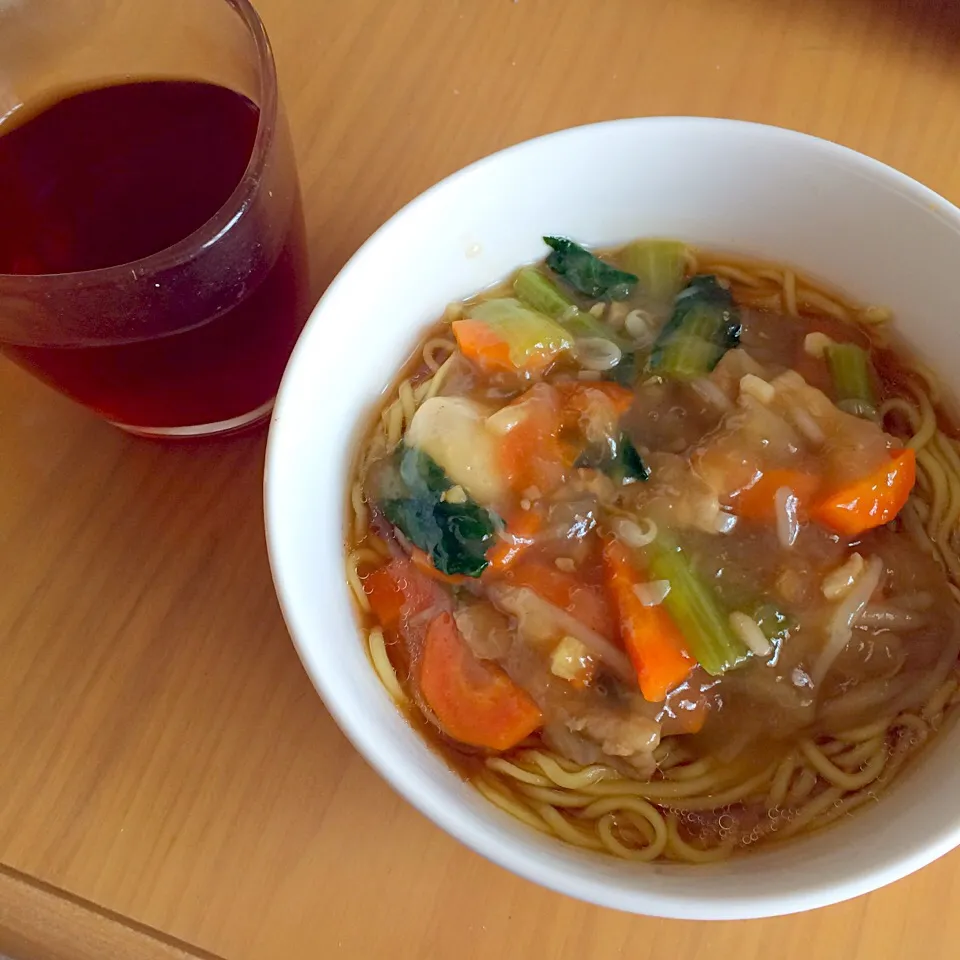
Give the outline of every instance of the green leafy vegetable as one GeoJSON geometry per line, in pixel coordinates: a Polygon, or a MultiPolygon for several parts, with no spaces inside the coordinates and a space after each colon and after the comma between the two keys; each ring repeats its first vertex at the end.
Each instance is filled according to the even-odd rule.
{"type": "Polygon", "coordinates": [[[546,276],[534,267],[523,267],[514,278],[513,289],[516,296],[524,305],[553,319],[559,321],[577,305],[546,276]]]}
{"type": "Polygon", "coordinates": [[[686,246],[682,242],[667,240],[639,240],[629,244],[623,251],[621,257],[625,267],[637,275],[640,289],[653,299],[667,303],[671,302],[683,286],[686,267],[686,246]]]}
{"type": "Polygon", "coordinates": [[[611,474],[614,479],[624,483],[634,480],[648,481],[650,474],[650,469],[643,460],[640,454],[626,433],[621,433],[617,446],[617,454],[611,474]]]}
{"type": "Polygon", "coordinates": [[[560,325],[544,314],[524,306],[519,300],[511,298],[496,298],[480,302],[468,309],[468,319],[484,322],[508,347],[511,361],[519,370],[524,369],[533,358],[540,356],[552,356],[573,346],[573,337],[560,325]]]}
{"type": "Polygon", "coordinates": [[[603,379],[614,382],[629,388],[633,388],[639,376],[642,367],[641,358],[636,352],[624,352],[621,358],[620,363],[605,373],[603,379]]]}
{"type": "Polygon", "coordinates": [[[576,461],[576,466],[592,468],[601,470],[619,484],[628,484],[638,480],[644,482],[648,480],[651,474],[650,469],[627,434],[623,431],[616,440],[611,439],[607,445],[596,445],[585,450],[576,461]]]}
{"type": "Polygon", "coordinates": [[[871,418],[876,414],[876,397],[873,387],[871,364],[867,352],[857,345],[850,343],[832,343],[825,348],[824,353],[831,375],[838,406],[856,415],[871,418]]]}
{"type": "Polygon", "coordinates": [[[588,311],[583,310],[549,278],[534,267],[524,267],[516,275],[513,286],[516,297],[523,305],[541,313],[560,323],[569,334],[576,338],[598,338],[610,340],[622,348],[626,345],[626,341],[588,311]]]}
{"type": "Polygon", "coordinates": [[[719,676],[749,656],[747,649],[731,628],[727,612],[721,607],[712,591],[695,572],[687,556],[665,531],[661,531],[651,545],[644,549],[653,578],[670,581],[670,590],[662,602],[683,635],[691,654],[711,676],[719,676]]]}
{"type": "Polygon", "coordinates": [[[595,299],[624,300],[628,298],[638,279],[635,275],[621,270],[601,260],[581,246],[566,238],[554,237],[544,237],[544,241],[554,250],[546,259],[547,266],[560,276],[576,290],[588,297],[595,299]]]}
{"type": "Polygon", "coordinates": [[[692,278],[676,298],[672,316],[657,338],[648,365],[651,371],[682,379],[692,379],[710,373],[726,351],[738,346],[741,332],[740,314],[729,291],[713,275],[699,275],[692,278]]]}
{"type": "Polygon", "coordinates": [[[795,628],[796,624],[794,619],[774,604],[765,602],[754,607],[750,614],[760,628],[766,638],[771,641],[786,639],[789,635],[790,631],[795,628]]]}
{"type": "Polygon", "coordinates": [[[395,469],[400,482],[393,484],[393,492],[403,491],[405,496],[382,500],[380,506],[388,520],[400,529],[409,541],[429,555],[435,567],[442,573],[478,577],[488,565],[485,554],[494,541],[494,520],[489,512],[469,498],[462,502],[447,502],[442,495],[453,486],[439,465],[426,454],[414,448],[401,445],[396,452],[395,469]]]}

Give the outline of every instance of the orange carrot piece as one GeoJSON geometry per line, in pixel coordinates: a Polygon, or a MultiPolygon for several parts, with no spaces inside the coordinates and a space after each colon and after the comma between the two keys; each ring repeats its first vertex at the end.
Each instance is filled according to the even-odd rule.
{"type": "Polygon", "coordinates": [[[371,572],[361,583],[367,596],[374,615],[381,626],[386,629],[395,629],[398,625],[402,614],[404,601],[403,595],[390,568],[389,563],[371,572]]]}
{"type": "Polygon", "coordinates": [[[504,436],[500,446],[500,461],[510,488],[521,495],[530,488],[537,488],[542,495],[551,492],[563,482],[566,470],[573,464],[568,461],[567,448],[559,441],[558,436],[561,426],[559,400],[553,388],[540,383],[507,406],[521,408],[524,415],[504,436]]]}
{"type": "Polygon", "coordinates": [[[641,581],[629,551],[616,540],[610,539],[604,543],[603,557],[610,590],[618,611],[624,645],[636,671],[641,692],[647,701],[662,702],[669,691],[681,683],[695,664],[687,651],[683,636],[663,606],[644,606],[633,588],[641,581]]]}
{"type": "Polygon", "coordinates": [[[793,493],[803,509],[808,509],[821,484],[820,477],[795,470],[778,468],[765,471],[758,480],[738,494],[734,501],[734,510],[738,516],[748,519],[761,521],[772,521],[774,517],[774,501],[777,490],[787,486],[793,493]]]}
{"type": "Polygon", "coordinates": [[[459,348],[465,357],[489,372],[506,371],[517,371],[511,359],[509,346],[489,325],[479,320],[463,319],[452,322],[452,329],[459,348]]]}
{"type": "Polygon", "coordinates": [[[831,492],[817,503],[811,511],[811,519],[845,536],[854,536],[886,523],[896,516],[908,500],[916,479],[915,452],[908,448],[892,452],[890,463],[883,465],[866,476],[831,492]]]}
{"type": "Polygon", "coordinates": [[[455,575],[446,574],[436,568],[429,556],[419,548],[413,547],[412,560],[417,569],[438,582],[450,585],[460,585],[473,579],[464,575],[455,575]]]}
{"type": "Polygon", "coordinates": [[[676,710],[671,725],[671,731],[680,734],[692,734],[699,733],[704,727],[708,714],[708,708],[706,702],[702,700],[688,708],[676,710]]]}
{"type": "Polygon", "coordinates": [[[550,562],[521,559],[506,571],[505,580],[515,586],[528,588],[550,604],[563,610],[592,630],[606,637],[615,637],[617,633],[616,618],[608,598],[602,589],[585,582],[575,574],[562,571],[550,562]]]}
{"type": "Polygon", "coordinates": [[[526,549],[535,542],[535,536],[543,526],[543,517],[539,511],[531,509],[529,510],[520,510],[506,523],[506,539],[501,539],[487,554],[489,565],[488,570],[492,573],[499,573],[509,568],[526,549]]]}
{"type": "Polygon", "coordinates": [[[449,613],[443,613],[434,619],[428,628],[419,666],[419,686],[421,694],[445,733],[462,743],[498,751],[506,750],[522,741],[542,724],[541,711],[524,690],[515,684],[499,666],[474,657],[449,613]]]}
{"type": "Polygon", "coordinates": [[[587,412],[592,396],[601,396],[610,403],[616,416],[620,417],[629,410],[633,402],[633,391],[615,383],[602,381],[595,382],[568,382],[554,385],[561,395],[566,424],[573,427],[577,425],[580,415],[587,412]]]}
{"type": "Polygon", "coordinates": [[[386,629],[397,629],[403,616],[411,617],[430,608],[446,595],[437,584],[420,572],[410,560],[397,558],[376,569],[361,582],[368,597],[373,613],[380,625],[386,629]]]}

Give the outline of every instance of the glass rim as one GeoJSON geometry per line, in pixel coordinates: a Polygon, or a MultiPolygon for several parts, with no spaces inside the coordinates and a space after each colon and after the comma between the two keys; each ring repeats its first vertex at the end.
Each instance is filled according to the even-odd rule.
{"type": "Polygon", "coordinates": [[[144,257],[118,264],[87,270],[56,273],[34,274],[0,273],[0,281],[4,293],[32,292],[74,288],[79,284],[93,286],[108,284],[116,278],[129,276],[132,271],[139,275],[172,268],[188,261],[200,251],[215,243],[236,221],[247,206],[249,197],[259,186],[259,174],[263,168],[276,131],[279,109],[276,67],[271,45],[261,18],[249,0],[216,0],[231,7],[241,19],[255,47],[258,75],[259,96],[257,128],[250,157],[237,185],[215,214],[194,231],[175,243],[144,257]]]}

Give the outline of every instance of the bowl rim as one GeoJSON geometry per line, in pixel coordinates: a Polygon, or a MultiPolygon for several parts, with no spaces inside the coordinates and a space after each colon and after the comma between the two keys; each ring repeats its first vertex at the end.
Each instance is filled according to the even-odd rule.
{"type": "Polygon", "coordinates": [[[472,813],[452,810],[418,785],[417,780],[387,757],[363,723],[357,722],[321,669],[314,669],[299,615],[287,598],[285,566],[272,519],[282,508],[275,498],[280,470],[278,457],[291,383],[305,363],[304,335],[351,273],[385,234],[440,192],[507,157],[615,126],[677,126],[749,131],[753,134],[812,147],[856,170],[879,177],[960,228],[960,209],[932,189],[886,163],[825,138],[784,127],[746,120],[697,116],[667,115],[619,118],[565,128],[520,141],[486,155],[447,175],[403,205],[372,233],[350,257],[316,303],[286,366],[271,419],[264,466],[264,511],[266,543],[271,572],[284,621],[303,667],[335,722],[359,754],[407,802],[451,836],[486,859],[535,884],[582,901],[639,915],[682,920],[740,920],[780,916],[840,903],[904,878],[960,845],[960,817],[953,827],[924,842],[914,853],[868,871],[838,879],[829,876],[791,893],[788,900],[778,893],[712,900],[700,894],[681,901],[673,893],[627,889],[617,881],[585,876],[585,871],[566,874],[554,868],[546,870],[526,851],[515,852],[509,843],[486,843],[472,813]]]}

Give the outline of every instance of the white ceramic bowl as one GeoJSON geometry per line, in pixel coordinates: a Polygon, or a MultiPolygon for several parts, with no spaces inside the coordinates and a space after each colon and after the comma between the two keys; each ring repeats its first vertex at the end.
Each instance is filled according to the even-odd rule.
{"type": "Polygon", "coordinates": [[[919,356],[948,376],[960,361],[960,342],[954,326],[960,314],[960,210],[903,174],[838,145],[781,129],[725,120],[653,118],[615,121],[558,132],[499,152],[451,176],[406,206],[364,244],[320,300],[297,345],[282,384],[270,434],[265,487],[267,533],[274,579],[289,628],[304,665],[334,718],[361,753],[409,801],[451,835],[509,870],[568,895],[622,910],[665,917],[714,919],[762,917],[831,904],[889,883],[925,865],[960,843],[960,727],[939,738],[917,766],[895,783],[883,800],[831,829],[714,865],[633,864],[563,845],[516,822],[459,779],[399,714],[369,667],[342,570],[348,472],[359,427],[430,321],[449,303],[501,279],[516,266],[543,256],[543,234],[569,235],[587,244],[613,244],[643,235],[668,236],[793,264],[865,301],[889,305],[919,356]]]}

